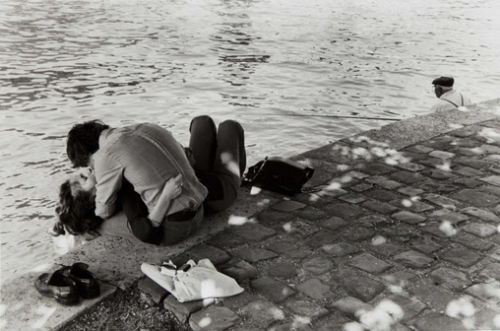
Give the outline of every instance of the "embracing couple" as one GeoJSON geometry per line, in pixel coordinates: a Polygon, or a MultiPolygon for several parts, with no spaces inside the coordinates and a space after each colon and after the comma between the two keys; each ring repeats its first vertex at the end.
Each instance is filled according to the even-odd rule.
{"type": "Polygon", "coordinates": [[[157,245],[171,245],[180,242],[195,232],[199,227],[205,212],[219,212],[231,206],[236,199],[246,165],[246,154],[244,144],[244,131],[240,124],[231,120],[223,121],[218,128],[209,116],[200,116],[193,119],[190,125],[190,137],[189,148],[183,148],[168,131],[155,124],[148,123],[136,124],[119,128],[112,128],[97,120],[75,125],[68,134],[67,154],[74,167],[79,168],[79,172],[61,185],[57,212],[59,220],[54,228],[57,234],[69,233],[79,235],[90,233],[119,236],[157,245]]]}

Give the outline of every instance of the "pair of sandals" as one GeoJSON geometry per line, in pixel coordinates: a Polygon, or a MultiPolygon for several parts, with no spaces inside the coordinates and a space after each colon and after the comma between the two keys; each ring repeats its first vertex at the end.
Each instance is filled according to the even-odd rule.
{"type": "Polygon", "coordinates": [[[35,286],[38,292],[44,296],[54,298],[59,303],[65,305],[72,305],[76,304],[80,301],[80,297],[84,299],[90,299],[100,296],[100,287],[98,282],[94,275],[88,270],[88,265],[78,261],[71,266],[64,266],[51,274],[47,273],[44,273],[37,278],[35,282],[35,286]]]}

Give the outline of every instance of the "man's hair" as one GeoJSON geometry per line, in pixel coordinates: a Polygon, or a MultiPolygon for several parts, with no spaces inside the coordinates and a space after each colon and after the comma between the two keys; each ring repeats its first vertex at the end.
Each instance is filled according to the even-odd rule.
{"type": "Polygon", "coordinates": [[[88,121],[82,124],[75,124],[68,134],[67,145],[67,154],[74,167],[84,167],[88,166],[90,156],[96,152],[99,148],[99,138],[102,131],[110,127],[99,120],[94,120],[92,121],[88,121]]]}
{"type": "Polygon", "coordinates": [[[95,215],[95,197],[92,193],[82,190],[78,183],[71,183],[68,179],[60,186],[59,201],[59,205],[56,210],[59,220],[54,227],[54,231],[58,234],[65,234],[64,228],[73,235],[80,235],[96,229],[103,221],[103,219],[95,215]]]}

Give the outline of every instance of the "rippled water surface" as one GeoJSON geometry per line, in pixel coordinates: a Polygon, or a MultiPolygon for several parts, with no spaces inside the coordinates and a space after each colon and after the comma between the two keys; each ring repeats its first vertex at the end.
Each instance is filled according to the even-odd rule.
{"type": "Polygon", "coordinates": [[[57,255],[46,229],[53,223],[57,188],[71,170],[65,154],[65,135],[73,124],[98,117],[111,126],[147,121],[157,122],[172,131],[181,143],[187,144],[189,120],[196,115],[211,114],[217,122],[227,118],[239,119],[245,129],[250,164],[266,156],[291,156],[387,123],[381,120],[344,119],[305,115],[330,115],[390,118],[406,118],[427,113],[435,98],[430,90],[432,78],[449,74],[456,78],[456,87],[476,102],[498,97],[500,39],[496,35],[500,28],[498,16],[500,6],[497,0],[469,1],[435,0],[402,1],[396,0],[293,0],[152,0],[60,1],[0,0],[0,138],[1,154],[0,181],[2,281],[51,259],[57,255]]]}

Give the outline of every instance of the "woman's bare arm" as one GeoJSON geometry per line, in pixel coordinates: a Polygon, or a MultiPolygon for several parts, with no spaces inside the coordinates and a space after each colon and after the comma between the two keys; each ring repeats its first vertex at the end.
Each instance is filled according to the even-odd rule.
{"type": "Polygon", "coordinates": [[[182,191],[182,178],[180,174],[179,175],[168,180],[164,186],[155,208],[151,211],[148,217],[151,221],[154,227],[160,226],[171,203],[171,201],[180,195],[182,191]]]}

